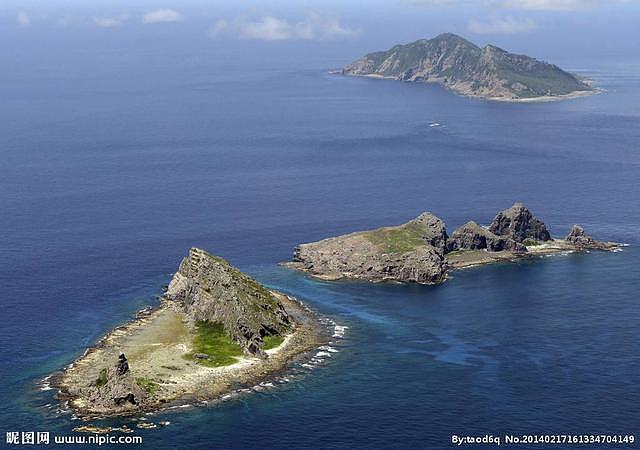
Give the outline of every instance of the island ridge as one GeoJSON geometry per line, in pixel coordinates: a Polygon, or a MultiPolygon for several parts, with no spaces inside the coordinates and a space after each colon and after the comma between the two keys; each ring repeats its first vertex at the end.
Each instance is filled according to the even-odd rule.
{"type": "Polygon", "coordinates": [[[342,68],[339,72],[345,75],[385,78],[404,81],[437,83],[459,94],[492,100],[509,101],[537,101],[561,99],[591,94],[597,92],[587,80],[565,71],[554,65],[523,55],[514,54],[492,45],[487,45],[482,48],[455,34],[446,33],[429,40],[423,39],[404,45],[395,45],[389,50],[370,53],[342,68]]]}
{"type": "Polygon", "coordinates": [[[600,242],[587,235],[582,227],[575,225],[565,239],[554,239],[543,222],[538,219],[521,203],[515,203],[512,207],[498,213],[488,227],[483,227],[472,221],[466,223],[448,235],[443,221],[432,213],[426,212],[405,224],[354,233],[299,245],[294,249],[292,261],[283,264],[322,279],[333,280],[347,278],[371,281],[385,281],[389,280],[427,284],[441,283],[446,280],[449,270],[502,261],[510,261],[538,255],[567,251],[602,250],[614,250],[620,247],[618,243],[600,242]]]}

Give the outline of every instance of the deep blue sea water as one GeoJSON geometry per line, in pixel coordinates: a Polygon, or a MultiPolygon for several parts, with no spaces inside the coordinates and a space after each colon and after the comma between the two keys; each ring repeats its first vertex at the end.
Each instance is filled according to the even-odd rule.
{"type": "Polygon", "coordinates": [[[637,433],[640,422],[640,250],[640,75],[638,63],[579,61],[568,67],[594,77],[608,93],[565,102],[524,105],[486,102],[459,97],[434,86],[340,77],[326,73],[346,60],[328,55],[269,60],[228,60],[224,67],[205,54],[182,55],[178,62],[149,54],[95,53],[85,65],[77,55],[32,57],[22,56],[0,76],[0,262],[1,303],[0,430],[68,432],[79,423],[57,413],[51,391],[41,391],[38,381],[69,363],[109,329],[126,320],[140,307],[153,302],[190,246],[199,246],[226,258],[262,282],[296,296],[348,329],[332,357],[292,382],[216,406],[160,414],[151,419],[172,421],[167,428],[135,431],[145,438],[145,448],[451,448],[451,434],[550,433],[637,433]],[[515,201],[523,201],[561,237],[573,223],[581,223],[595,237],[630,244],[622,252],[565,255],[463,271],[441,286],[317,282],[276,265],[289,258],[293,245],[354,230],[401,223],[428,209],[444,219],[450,231],[470,219],[485,223],[515,201]]]}

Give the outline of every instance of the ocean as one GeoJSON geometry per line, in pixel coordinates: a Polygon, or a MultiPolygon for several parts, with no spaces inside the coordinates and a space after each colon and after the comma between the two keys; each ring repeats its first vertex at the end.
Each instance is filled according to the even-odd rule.
{"type": "MultiPolygon", "coordinates": [[[[0,431],[44,431],[65,435],[81,423],[61,410],[42,378],[72,362],[91,344],[147,304],[154,304],[191,245],[224,257],[265,284],[295,296],[345,329],[319,364],[293,368],[291,380],[219,404],[166,411],[147,418],[171,423],[166,427],[134,431],[145,439],[141,448],[452,448],[451,435],[558,434],[634,434],[640,422],[640,351],[638,284],[640,277],[640,125],[640,63],[596,60],[567,61],[563,66],[594,78],[607,93],[563,102],[531,104],[494,103],[457,96],[437,86],[345,77],[327,73],[355,56],[345,52],[300,53],[293,57],[253,54],[234,59],[223,50],[165,54],[141,51],[52,54],[45,51],[21,56],[0,75],[0,266],[1,300],[0,431]],[[484,223],[516,201],[522,201],[560,237],[576,222],[596,238],[629,244],[620,252],[558,255],[455,272],[450,280],[437,286],[317,281],[279,266],[299,243],[361,229],[402,223],[428,210],[445,220],[449,232],[468,220],[484,223]]],[[[99,425],[136,425],[125,418],[95,422],[99,425]]]]}

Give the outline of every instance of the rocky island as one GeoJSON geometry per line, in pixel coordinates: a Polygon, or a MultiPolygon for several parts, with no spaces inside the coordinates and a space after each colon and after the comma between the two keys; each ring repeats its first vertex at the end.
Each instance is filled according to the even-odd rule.
{"type": "Polygon", "coordinates": [[[523,55],[514,54],[492,45],[480,47],[455,34],[445,33],[431,39],[423,39],[404,45],[396,45],[389,50],[370,53],[342,68],[340,72],[345,75],[385,78],[405,81],[437,83],[459,94],[492,100],[509,101],[540,101],[562,99],[591,94],[597,91],[584,79],[565,71],[554,65],[523,55]]]}
{"type": "Polygon", "coordinates": [[[448,270],[504,261],[512,261],[529,257],[569,251],[606,250],[617,250],[621,245],[610,242],[600,242],[587,235],[582,227],[574,225],[565,239],[552,238],[545,224],[534,216],[522,203],[516,203],[511,207],[498,213],[489,226],[482,226],[470,221],[458,228],[449,236],[442,220],[431,213],[426,212],[402,225],[357,232],[297,246],[294,250],[292,260],[284,265],[325,280],[354,279],[372,281],[394,281],[432,284],[446,281],[448,270]]]}
{"type": "Polygon", "coordinates": [[[159,408],[181,400],[209,400],[217,398],[243,384],[254,383],[283,368],[294,357],[322,343],[323,334],[313,313],[294,298],[269,290],[222,259],[193,247],[173,277],[158,309],[141,311],[137,319],[112,331],[55,378],[59,398],[83,418],[90,418],[132,414],[159,408]]]}

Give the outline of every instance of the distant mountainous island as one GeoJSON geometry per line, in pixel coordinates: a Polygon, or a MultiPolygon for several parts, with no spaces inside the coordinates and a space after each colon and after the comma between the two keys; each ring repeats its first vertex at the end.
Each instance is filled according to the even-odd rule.
{"type": "Polygon", "coordinates": [[[423,39],[404,45],[395,45],[389,50],[370,53],[344,67],[340,72],[345,75],[373,77],[409,81],[438,83],[451,90],[463,95],[501,101],[536,101],[569,98],[590,94],[597,91],[584,79],[563,70],[556,66],[525,55],[514,54],[492,45],[487,45],[482,48],[455,34],[445,33],[431,39],[423,39]]]}

